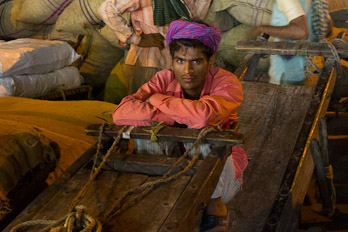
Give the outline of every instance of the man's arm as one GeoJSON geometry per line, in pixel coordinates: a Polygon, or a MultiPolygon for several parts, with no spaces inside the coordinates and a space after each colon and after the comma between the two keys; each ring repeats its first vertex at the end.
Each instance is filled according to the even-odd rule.
{"type": "Polygon", "coordinates": [[[259,34],[265,33],[273,37],[284,39],[299,40],[303,40],[308,39],[309,35],[309,29],[306,17],[305,15],[302,15],[290,21],[289,25],[285,26],[273,26],[265,25],[256,27],[254,31],[252,33],[250,37],[251,39],[255,39],[259,34]]]}
{"type": "Polygon", "coordinates": [[[254,31],[250,34],[249,39],[255,39],[259,34],[265,33],[271,36],[283,39],[300,40],[306,40],[309,36],[309,29],[307,20],[303,9],[301,5],[298,0],[285,0],[287,1],[280,0],[276,0],[277,8],[284,13],[288,20],[290,24],[283,26],[275,26],[263,25],[256,27],[254,31]]]}
{"type": "Polygon", "coordinates": [[[155,107],[150,104],[148,100],[151,95],[158,93],[163,93],[163,89],[165,89],[165,84],[160,79],[158,74],[156,74],[155,77],[141,87],[139,89],[136,93],[125,97],[117,107],[113,113],[113,120],[116,125],[123,125],[146,126],[151,126],[153,120],[158,122],[163,121],[168,125],[173,125],[174,121],[165,114],[160,111],[155,107]]]}
{"type": "Polygon", "coordinates": [[[232,114],[236,114],[238,106],[240,105],[243,99],[243,93],[241,84],[236,77],[232,78],[230,75],[229,78],[222,78],[221,82],[215,84],[216,86],[210,95],[206,95],[197,100],[192,100],[179,98],[159,93],[153,94],[149,99],[149,103],[170,118],[180,124],[184,124],[190,127],[197,129],[208,126],[217,126],[232,114]]]}

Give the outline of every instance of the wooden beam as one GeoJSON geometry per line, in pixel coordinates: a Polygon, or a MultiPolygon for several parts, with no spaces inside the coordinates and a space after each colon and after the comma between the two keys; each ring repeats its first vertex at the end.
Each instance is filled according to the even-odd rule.
{"type": "MultiPolygon", "coordinates": [[[[251,41],[239,41],[235,47],[235,51],[242,52],[257,54],[282,55],[289,55],[312,56],[317,56],[332,57],[333,54],[327,43],[319,42],[315,42],[299,41],[294,43],[292,42],[280,41],[282,42],[273,42],[251,41]]],[[[348,58],[348,44],[338,43],[334,45],[338,54],[342,58],[348,58]]]]}
{"type": "MultiPolygon", "coordinates": [[[[167,157],[163,156],[156,155],[136,154],[128,155],[126,154],[112,153],[108,159],[103,166],[102,169],[103,170],[115,171],[123,173],[124,172],[131,173],[144,174],[150,176],[161,176],[167,173],[178,159],[178,158],[167,157]]],[[[175,174],[181,171],[186,167],[180,165],[175,167],[171,173],[171,175],[175,174]]],[[[195,174],[196,170],[193,166],[187,171],[186,175],[192,176],[195,174]]],[[[202,162],[198,160],[197,162],[202,162]]]]}
{"type": "MultiPolygon", "coordinates": [[[[183,128],[169,127],[165,127],[159,132],[157,136],[159,142],[163,141],[180,142],[195,142],[200,131],[201,130],[195,129],[183,128]]],[[[230,130],[225,130],[221,131],[215,131],[208,134],[205,139],[205,142],[210,144],[227,145],[235,145],[242,144],[244,140],[244,136],[242,134],[236,133],[230,130]]],[[[135,127],[129,134],[130,138],[137,139],[150,139],[152,135],[144,130],[151,130],[151,127],[135,127]]],[[[107,125],[104,130],[104,135],[107,136],[113,137],[117,135],[122,126],[111,125],[107,125]]],[[[86,129],[86,135],[98,136],[99,132],[100,124],[91,124],[86,129]]]]}

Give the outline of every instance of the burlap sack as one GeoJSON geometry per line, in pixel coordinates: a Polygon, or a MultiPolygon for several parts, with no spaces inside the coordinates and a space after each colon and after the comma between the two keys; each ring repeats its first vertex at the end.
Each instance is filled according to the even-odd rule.
{"type": "MultiPolygon", "coordinates": [[[[246,25],[242,24],[232,29],[227,32],[222,33],[222,37],[219,48],[217,54],[218,57],[221,58],[219,66],[226,68],[227,65],[231,67],[226,69],[232,71],[238,67],[246,54],[244,53],[240,53],[236,52],[234,48],[238,41],[246,41],[247,37],[253,28],[253,27],[246,25]]],[[[269,58],[265,59],[260,59],[258,67],[260,71],[267,72],[269,65],[269,58]]]]}
{"type": "Polygon", "coordinates": [[[241,23],[239,22],[228,13],[227,10],[220,11],[216,12],[212,11],[210,7],[207,14],[203,20],[205,22],[209,24],[210,25],[214,24],[215,26],[216,27],[220,29],[220,30],[227,31],[235,27],[241,23]]]}
{"type": "Polygon", "coordinates": [[[105,40],[106,40],[115,47],[120,47],[118,39],[111,28],[106,25],[107,26],[105,26],[99,30],[98,30],[99,32],[105,40]]]}
{"type": "Polygon", "coordinates": [[[54,24],[59,16],[64,10],[64,9],[68,7],[73,0],[57,0],[53,1],[47,0],[24,0],[18,14],[17,20],[28,23],[35,24],[54,24]]]}
{"type": "Polygon", "coordinates": [[[116,47],[112,45],[100,35],[98,31],[94,30],[93,28],[87,27],[85,30],[85,35],[82,41],[80,46],[77,48],[77,52],[82,55],[83,59],[82,59],[72,65],[79,69],[80,73],[84,78],[84,83],[88,85],[92,85],[94,87],[100,87],[104,86],[111,71],[116,64],[124,55],[124,51],[120,48],[116,47]]]}
{"type": "Polygon", "coordinates": [[[45,27],[44,25],[36,25],[17,21],[18,15],[19,10],[23,1],[24,0],[2,1],[0,0],[0,20],[1,24],[0,31],[0,37],[9,38],[22,38],[29,37],[34,34],[41,29],[45,27]]]}
{"type": "Polygon", "coordinates": [[[98,13],[98,7],[106,0],[76,0],[71,3],[63,12],[58,18],[56,22],[56,30],[61,31],[68,32],[76,34],[83,34],[83,30],[84,25],[96,25],[101,23],[101,19],[98,13]]]}
{"type": "Polygon", "coordinates": [[[212,4],[211,9],[213,12],[217,12],[221,11],[226,10],[228,11],[230,15],[240,22],[244,24],[252,26],[263,25],[269,25],[270,23],[272,12],[272,6],[273,0],[232,0],[234,1],[228,0],[214,0],[212,4]]]}
{"type": "Polygon", "coordinates": [[[56,40],[63,41],[68,43],[74,48],[78,45],[79,41],[79,36],[81,35],[64,32],[60,32],[55,29],[55,24],[51,25],[49,25],[36,33],[29,38],[31,38],[45,40],[56,40]]]}

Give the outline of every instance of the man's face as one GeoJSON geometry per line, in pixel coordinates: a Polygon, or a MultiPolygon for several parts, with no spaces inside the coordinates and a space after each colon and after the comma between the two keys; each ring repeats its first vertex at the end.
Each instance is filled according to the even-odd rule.
{"type": "Polygon", "coordinates": [[[212,65],[212,57],[209,63],[204,54],[201,50],[202,49],[196,48],[182,46],[178,51],[174,52],[174,57],[173,61],[172,66],[176,80],[178,81],[183,89],[190,99],[198,99],[203,88],[205,82],[206,76],[212,65]]]}

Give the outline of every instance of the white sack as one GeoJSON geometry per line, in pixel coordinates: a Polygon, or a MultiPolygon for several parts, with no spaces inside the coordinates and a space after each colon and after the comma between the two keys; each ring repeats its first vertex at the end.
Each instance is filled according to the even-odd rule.
{"type": "Polygon", "coordinates": [[[66,67],[46,74],[30,75],[22,75],[7,77],[0,78],[0,97],[13,96],[32,98],[38,97],[55,91],[59,89],[64,90],[72,89],[78,87],[82,84],[82,78],[79,73],[78,69],[74,67],[66,67]]]}
{"type": "Polygon", "coordinates": [[[69,65],[80,57],[68,43],[61,41],[53,41],[25,38],[27,39],[20,39],[14,40],[4,43],[0,43],[0,77],[27,74],[38,74],[47,73],[54,70],[62,68],[69,65]]]}

